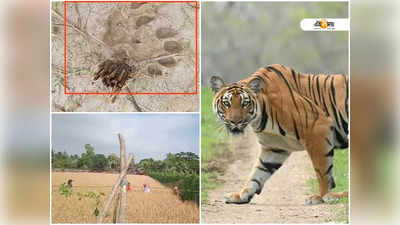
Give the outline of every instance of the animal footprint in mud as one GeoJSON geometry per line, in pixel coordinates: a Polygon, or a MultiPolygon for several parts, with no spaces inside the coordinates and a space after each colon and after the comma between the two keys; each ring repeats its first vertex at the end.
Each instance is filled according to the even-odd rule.
{"type": "Polygon", "coordinates": [[[159,58],[158,63],[161,65],[165,67],[166,67],[170,68],[175,66],[177,62],[175,59],[176,58],[171,57],[167,57],[167,58],[160,59],[159,58]]]}
{"type": "Polygon", "coordinates": [[[130,8],[133,9],[137,9],[141,7],[143,5],[147,3],[143,2],[138,2],[136,3],[131,3],[130,8]]]}
{"type": "Polygon", "coordinates": [[[176,41],[168,41],[164,42],[164,49],[168,52],[173,53],[177,53],[182,51],[183,49],[183,47],[176,41]]]}
{"type": "Polygon", "coordinates": [[[159,67],[158,65],[154,64],[150,64],[147,68],[147,70],[149,74],[154,76],[158,76],[162,75],[162,71],[159,67]]]}
{"type": "MultiPolygon", "coordinates": [[[[163,46],[165,51],[169,52],[170,53],[178,53],[182,51],[183,49],[182,45],[176,41],[166,41],[163,46]]],[[[158,63],[163,66],[169,68],[176,66],[177,62],[177,61],[172,55],[171,57],[163,58],[158,60],[158,63]]],[[[172,30],[168,30],[168,28],[164,28],[166,29],[161,29],[157,30],[156,35],[159,38],[161,38],[168,37],[169,35],[173,35],[177,34],[173,32],[176,32],[172,30]]]]}
{"type": "Polygon", "coordinates": [[[174,29],[166,27],[161,27],[163,28],[158,28],[155,33],[157,38],[160,39],[170,38],[176,35],[177,33],[178,32],[174,30],[174,29]]]}
{"type": "Polygon", "coordinates": [[[150,23],[153,19],[154,21],[154,17],[146,16],[141,16],[141,18],[140,16],[136,22],[136,26],[137,28],[148,23],[150,23]]]}

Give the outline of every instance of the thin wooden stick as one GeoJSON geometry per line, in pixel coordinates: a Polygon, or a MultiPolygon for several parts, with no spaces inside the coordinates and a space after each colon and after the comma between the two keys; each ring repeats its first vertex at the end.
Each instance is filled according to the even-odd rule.
{"type": "Polygon", "coordinates": [[[184,56],[186,55],[175,53],[173,54],[165,55],[157,56],[149,58],[135,62],[138,64],[144,64],[150,62],[156,61],[158,60],[176,56],[184,56]]]}
{"type": "MultiPolygon", "coordinates": [[[[103,223],[104,218],[106,213],[107,212],[110,205],[114,196],[115,195],[122,180],[126,174],[128,169],[128,167],[125,167],[118,178],[112,189],[112,191],[110,195],[108,197],[104,205],[98,218],[97,224],[98,223],[103,223]]],[[[127,161],[127,165],[129,165],[133,158],[133,156],[131,153],[127,161]]]]}
{"type": "MultiPolygon", "coordinates": [[[[118,222],[121,223],[125,223],[126,213],[125,215],[126,209],[126,186],[127,182],[126,175],[123,175],[121,169],[121,175],[123,176],[122,183],[123,184],[120,193],[121,193],[120,198],[121,196],[120,202],[119,215],[118,222]]],[[[127,168],[129,167],[129,163],[127,166],[126,161],[126,148],[125,141],[122,135],[123,134],[118,134],[119,138],[120,146],[120,162],[121,168],[127,168]]]]}
{"type": "Polygon", "coordinates": [[[114,213],[113,218],[113,223],[117,223],[118,221],[120,203],[120,192],[119,192],[116,194],[117,196],[115,203],[114,213]]]}
{"type": "MultiPolygon", "coordinates": [[[[142,108],[139,106],[134,96],[135,95],[129,95],[131,96],[127,96],[129,101],[131,101],[135,108],[138,112],[143,112],[142,108]]],[[[126,88],[130,94],[131,93],[132,93],[129,87],[127,85],[126,88]]]]}
{"type": "MultiPolygon", "coordinates": [[[[70,25],[71,29],[72,28],[79,33],[91,38],[97,42],[110,49],[110,48],[107,44],[102,41],[98,39],[92,35],[82,30],[74,24],[67,19],[66,23],[67,22],[68,24],[66,25],[70,25]]],[[[64,20],[64,17],[58,13],[58,12],[53,9],[52,8],[52,13],[58,17],[59,19],[64,20]]]]}

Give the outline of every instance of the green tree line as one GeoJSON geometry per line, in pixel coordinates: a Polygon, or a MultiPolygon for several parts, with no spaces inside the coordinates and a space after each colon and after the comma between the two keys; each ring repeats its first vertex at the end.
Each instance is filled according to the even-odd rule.
{"type": "MultiPolygon", "coordinates": [[[[115,154],[110,154],[108,157],[103,154],[96,154],[93,146],[89,144],[84,145],[85,152],[80,155],[75,154],[70,156],[66,151],[62,152],[57,152],[52,148],[52,168],[67,169],[84,169],[93,171],[120,170],[120,158],[115,154]]],[[[131,169],[134,165],[134,162],[130,166],[131,169]]]]}

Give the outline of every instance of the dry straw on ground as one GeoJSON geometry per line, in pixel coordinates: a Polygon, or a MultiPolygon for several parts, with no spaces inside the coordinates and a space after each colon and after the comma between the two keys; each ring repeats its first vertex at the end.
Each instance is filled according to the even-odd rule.
{"type": "MultiPolygon", "coordinates": [[[[127,195],[126,223],[199,223],[199,209],[197,203],[188,201],[182,202],[178,196],[174,195],[172,189],[166,187],[149,177],[141,175],[128,175],[126,179],[131,183],[132,189],[127,195]],[[149,184],[152,189],[151,193],[145,193],[143,190],[143,184],[149,184]]],[[[54,172],[52,175],[52,223],[96,223],[96,218],[93,213],[95,201],[87,198],[78,199],[77,193],[79,192],[83,194],[92,191],[102,192],[107,195],[110,193],[112,186],[117,178],[118,174],[91,173],[54,172]],[[59,185],[67,181],[69,179],[73,179],[73,193],[71,197],[66,197],[59,194],[58,189],[59,185]]],[[[112,223],[112,210],[109,211],[105,223],[112,223]]],[[[103,202],[106,197],[102,197],[103,202]]]]}

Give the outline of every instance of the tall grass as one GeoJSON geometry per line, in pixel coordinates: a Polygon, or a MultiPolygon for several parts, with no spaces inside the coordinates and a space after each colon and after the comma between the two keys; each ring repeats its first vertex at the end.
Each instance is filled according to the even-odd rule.
{"type": "Polygon", "coordinates": [[[208,196],[207,193],[208,190],[217,187],[213,180],[216,176],[215,172],[209,171],[207,168],[209,162],[215,158],[218,154],[218,150],[217,145],[224,142],[227,138],[227,134],[224,129],[221,128],[221,123],[217,119],[213,111],[212,106],[213,97],[214,95],[211,89],[206,87],[202,87],[201,92],[202,96],[201,119],[201,136],[202,134],[201,145],[202,175],[201,180],[202,178],[202,201],[206,201],[208,196]]]}
{"type": "MultiPolygon", "coordinates": [[[[339,192],[348,191],[349,180],[348,173],[349,169],[348,166],[349,150],[336,150],[334,156],[334,162],[333,167],[334,171],[334,175],[336,186],[333,190],[335,192],[339,192]]],[[[335,222],[348,223],[348,198],[344,198],[337,202],[346,205],[345,209],[335,213],[336,215],[335,222]]],[[[312,178],[306,182],[310,185],[312,193],[319,193],[319,187],[318,182],[316,178],[312,178]]]]}
{"type": "Polygon", "coordinates": [[[209,160],[211,160],[216,153],[215,145],[222,142],[227,138],[227,134],[224,129],[221,128],[222,124],[218,121],[213,111],[212,106],[213,97],[214,95],[211,89],[206,87],[201,88],[202,100],[201,115],[202,137],[201,146],[202,152],[201,150],[202,163],[206,165],[209,160]]]}
{"type": "Polygon", "coordinates": [[[215,182],[212,181],[216,178],[216,173],[214,172],[202,172],[201,181],[202,182],[201,195],[202,202],[205,202],[208,198],[208,192],[209,190],[214,188],[218,186],[217,185],[215,182]]]}

